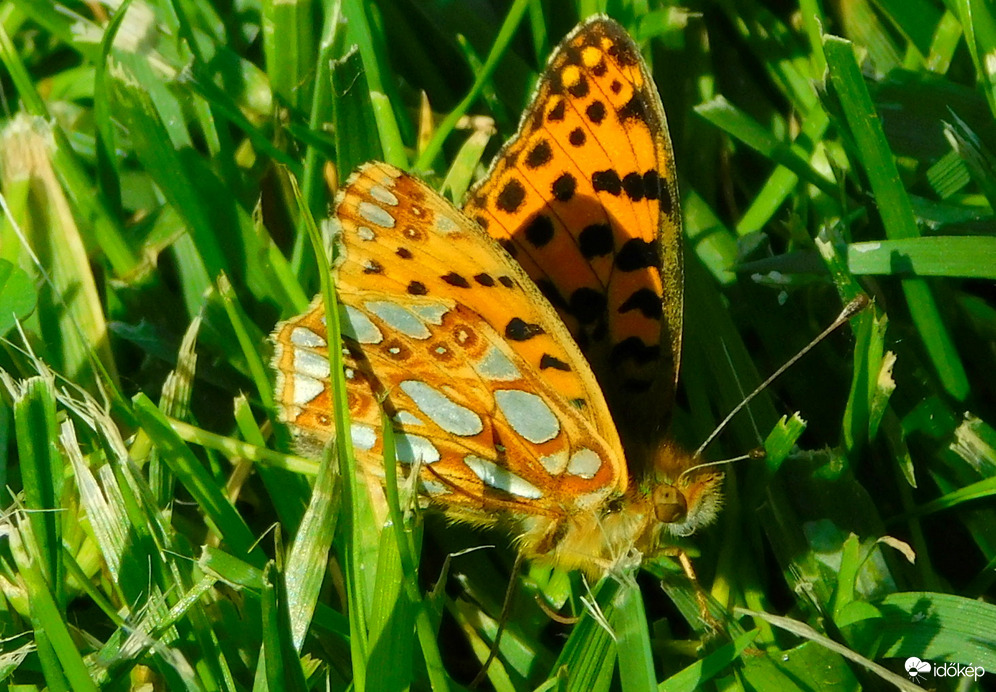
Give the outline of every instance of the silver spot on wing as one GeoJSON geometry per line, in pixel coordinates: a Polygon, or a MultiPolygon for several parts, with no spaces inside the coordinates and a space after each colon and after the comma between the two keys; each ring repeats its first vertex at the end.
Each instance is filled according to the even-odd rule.
{"type": "Polygon", "coordinates": [[[439,451],[429,440],[424,437],[407,433],[397,432],[395,436],[396,456],[398,462],[406,464],[413,464],[417,462],[424,464],[429,464],[439,461],[441,457],[439,451]]]}
{"type": "Polygon", "coordinates": [[[398,206],[399,202],[398,198],[389,190],[383,186],[374,184],[369,190],[369,195],[379,202],[392,206],[398,206]]]}
{"type": "Polygon", "coordinates": [[[423,340],[429,338],[431,334],[425,324],[416,314],[402,306],[389,301],[370,301],[366,303],[367,309],[383,321],[390,327],[412,338],[423,340]]]}
{"type": "Polygon", "coordinates": [[[302,406],[311,402],[325,390],[325,385],[317,379],[301,374],[294,374],[292,378],[293,386],[293,397],[292,404],[302,406]]]}
{"type": "Polygon", "coordinates": [[[291,343],[297,346],[312,348],[325,347],[328,343],[321,337],[309,328],[299,326],[294,328],[291,332],[290,339],[291,343]]]}
{"type": "Polygon", "coordinates": [[[558,475],[562,473],[567,465],[568,461],[568,456],[566,451],[561,451],[551,455],[540,457],[540,461],[544,468],[552,475],[558,475]]]}
{"type": "Polygon", "coordinates": [[[446,214],[441,213],[436,216],[435,227],[436,225],[436,230],[445,235],[453,233],[459,230],[459,225],[456,221],[446,214]]]}
{"type": "Polygon", "coordinates": [[[361,311],[356,308],[347,305],[342,312],[340,318],[343,336],[348,337],[362,344],[377,344],[383,340],[383,335],[377,326],[361,311]]]}
{"type": "Polygon", "coordinates": [[[602,461],[598,454],[594,451],[587,448],[583,448],[574,453],[571,457],[567,469],[567,473],[587,479],[593,478],[601,467],[602,461]]]}
{"type": "Polygon", "coordinates": [[[502,467],[488,460],[473,455],[469,455],[464,458],[464,462],[477,477],[487,486],[527,499],[538,499],[542,497],[542,492],[538,488],[519,476],[502,467]]]}
{"type": "Polygon", "coordinates": [[[357,213],[365,220],[372,224],[385,228],[393,228],[396,222],[395,218],[383,208],[367,201],[360,201],[357,206],[357,213]]]}
{"type": "Polygon", "coordinates": [[[377,441],[377,434],[375,429],[369,425],[358,423],[352,423],[350,427],[350,431],[353,447],[363,451],[368,451],[374,447],[377,441]]]}
{"type": "Polygon", "coordinates": [[[439,303],[421,303],[412,307],[412,311],[416,313],[423,321],[431,324],[438,325],[442,325],[442,319],[449,309],[447,305],[439,303]]]}
{"type": "Polygon", "coordinates": [[[519,390],[496,390],[494,394],[496,402],[511,426],[520,436],[529,441],[538,444],[551,440],[557,437],[560,432],[560,425],[558,420],[544,400],[536,394],[519,390]]]}
{"type": "Polygon", "coordinates": [[[497,381],[513,381],[521,378],[521,374],[510,359],[495,345],[490,345],[483,357],[474,366],[475,371],[486,379],[497,381]]]}
{"type": "Polygon", "coordinates": [[[318,380],[328,380],[330,373],[330,365],[327,357],[314,352],[300,349],[294,349],[293,354],[294,358],[293,365],[296,372],[318,380]]]}
{"type": "Polygon", "coordinates": [[[483,423],[480,417],[471,410],[457,403],[438,390],[423,382],[415,380],[407,380],[400,383],[400,388],[409,396],[419,409],[423,413],[445,431],[458,436],[473,436],[483,431],[483,423]]]}

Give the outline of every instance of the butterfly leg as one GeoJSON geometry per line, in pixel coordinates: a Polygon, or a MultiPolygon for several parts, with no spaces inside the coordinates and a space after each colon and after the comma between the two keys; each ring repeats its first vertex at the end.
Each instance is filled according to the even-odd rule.
{"type": "Polygon", "coordinates": [[[676,558],[686,576],[694,588],[700,619],[709,634],[714,634],[723,630],[722,623],[712,613],[709,596],[698,579],[690,558],[685,550],[678,548],[667,552],[670,556],[676,558]]]}

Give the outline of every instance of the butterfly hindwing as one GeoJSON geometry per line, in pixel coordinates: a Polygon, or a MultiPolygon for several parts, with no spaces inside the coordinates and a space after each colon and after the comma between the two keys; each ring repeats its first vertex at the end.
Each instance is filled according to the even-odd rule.
{"type": "MultiPolygon", "coordinates": [[[[426,185],[386,164],[366,164],[346,183],[337,205],[339,255],[334,272],[342,309],[347,385],[354,449],[367,470],[383,468],[381,408],[391,417],[400,462],[420,465],[423,492],[457,516],[484,523],[494,522],[496,509],[529,514],[556,514],[599,503],[624,489],[628,481],[618,437],[593,374],[550,305],[538,294],[523,271],[490,238],[426,185]]],[[[324,312],[319,300],[306,315],[282,324],[277,332],[277,368],[284,373],[279,384],[286,417],[303,434],[329,434],[327,373],[324,312]]]]}

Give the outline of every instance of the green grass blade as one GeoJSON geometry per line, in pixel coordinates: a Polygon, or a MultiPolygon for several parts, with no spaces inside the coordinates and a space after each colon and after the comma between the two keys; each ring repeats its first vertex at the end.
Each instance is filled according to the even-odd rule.
{"type": "Polygon", "coordinates": [[[854,274],[875,274],[900,276],[940,276],[996,280],[996,237],[929,237],[856,243],[847,246],[847,260],[849,268],[854,274]]]}
{"type": "Polygon", "coordinates": [[[146,396],[138,395],[135,400],[135,413],[143,428],[150,436],[179,480],[195,498],[219,536],[229,543],[236,554],[244,554],[251,562],[256,562],[261,554],[256,546],[256,538],[204,468],[171,427],[169,422],[146,396]]]}

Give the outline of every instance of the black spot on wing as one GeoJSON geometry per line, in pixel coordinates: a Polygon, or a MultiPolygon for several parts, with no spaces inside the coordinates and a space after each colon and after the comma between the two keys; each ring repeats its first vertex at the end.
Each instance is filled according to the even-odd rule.
{"type": "Polygon", "coordinates": [[[647,122],[647,116],[646,99],[644,95],[638,92],[633,95],[629,101],[618,109],[617,114],[620,121],[625,122],[632,119],[638,120],[643,122],[647,122]]]}
{"type": "Polygon", "coordinates": [[[505,335],[507,339],[514,341],[525,341],[545,332],[540,325],[526,322],[520,318],[516,317],[508,322],[505,329],[505,335]]]}
{"type": "Polygon", "coordinates": [[[622,181],[623,189],[631,200],[635,202],[643,199],[645,195],[644,182],[644,177],[640,174],[635,172],[631,172],[624,177],[622,181]]]}
{"type": "Polygon", "coordinates": [[[614,246],[612,229],[608,223],[597,223],[586,226],[580,233],[578,237],[579,248],[584,258],[590,260],[595,257],[607,255],[612,251],[614,246]]]}
{"type": "Polygon", "coordinates": [[[460,288],[470,288],[470,283],[462,276],[455,272],[451,272],[442,276],[441,279],[449,285],[460,288]]]}
{"type": "Polygon", "coordinates": [[[519,209],[525,198],[526,191],[522,184],[516,179],[510,179],[503,187],[497,196],[496,203],[497,208],[507,213],[513,213],[519,209]]]}
{"type": "Polygon", "coordinates": [[[555,199],[562,202],[567,202],[573,197],[577,186],[577,182],[573,175],[567,173],[563,173],[556,179],[552,185],[551,191],[555,199]]]}
{"type": "Polygon", "coordinates": [[[575,316],[581,324],[590,324],[596,321],[606,311],[607,299],[605,294],[589,287],[581,287],[574,291],[570,298],[569,305],[571,314],[575,316]]]}
{"type": "Polygon", "coordinates": [[[640,365],[648,364],[660,358],[660,348],[658,344],[648,346],[640,337],[632,336],[616,344],[613,348],[610,355],[610,361],[617,366],[628,360],[640,365]]]}
{"type": "Polygon", "coordinates": [[[604,103],[596,100],[587,106],[585,110],[586,115],[591,122],[595,124],[601,123],[604,119],[607,113],[604,103]]]}
{"type": "Polygon", "coordinates": [[[650,169],[643,175],[643,188],[645,196],[649,200],[653,200],[660,199],[662,191],[666,196],[668,194],[665,188],[661,185],[661,181],[658,173],[656,169],[650,169]]]}
{"type": "Polygon", "coordinates": [[[554,226],[552,220],[546,214],[538,214],[526,225],[524,233],[527,241],[536,248],[542,247],[551,241],[554,235],[554,226]]]}
{"type": "Polygon", "coordinates": [[[526,157],[525,162],[526,168],[535,169],[542,167],[552,159],[552,150],[550,144],[546,139],[542,139],[530,150],[526,157]]]}
{"type": "Polygon", "coordinates": [[[593,187],[596,192],[607,192],[613,195],[619,195],[622,189],[622,183],[617,172],[610,168],[609,170],[597,171],[592,174],[592,183],[593,187]]]}
{"type": "Polygon", "coordinates": [[[580,75],[578,81],[567,88],[567,91],[573,96],[577,98],[583,98],[590,93],[590,87],[587,79],[582,75],[580,75]]]}
{"type": "Polygon", "coordinates": [[[652,319],[661,319],[663,310],[662,302],[662,298],[649,288],[641,288],[629,296],[618,309],[618,313],[623,313],[633,310],[637,310],[642,313],[645,317],[652,319]]]}
{"type": "Polygon", "coordinates": [[[571,371],[569,364],[549,354],[545,354],[541,357],[540,366],[541,370],[549,368],[567,372],[571,371]]]}
{"type": "Polygon", "coordinates": [[[657,247],[653,242],[649,242],[639,238],[632,238],[625,243],[616,255],[615,262],[618,269],[625,272],[635,271],[640,269],[660,266],[660,259],[657,247]]]}

